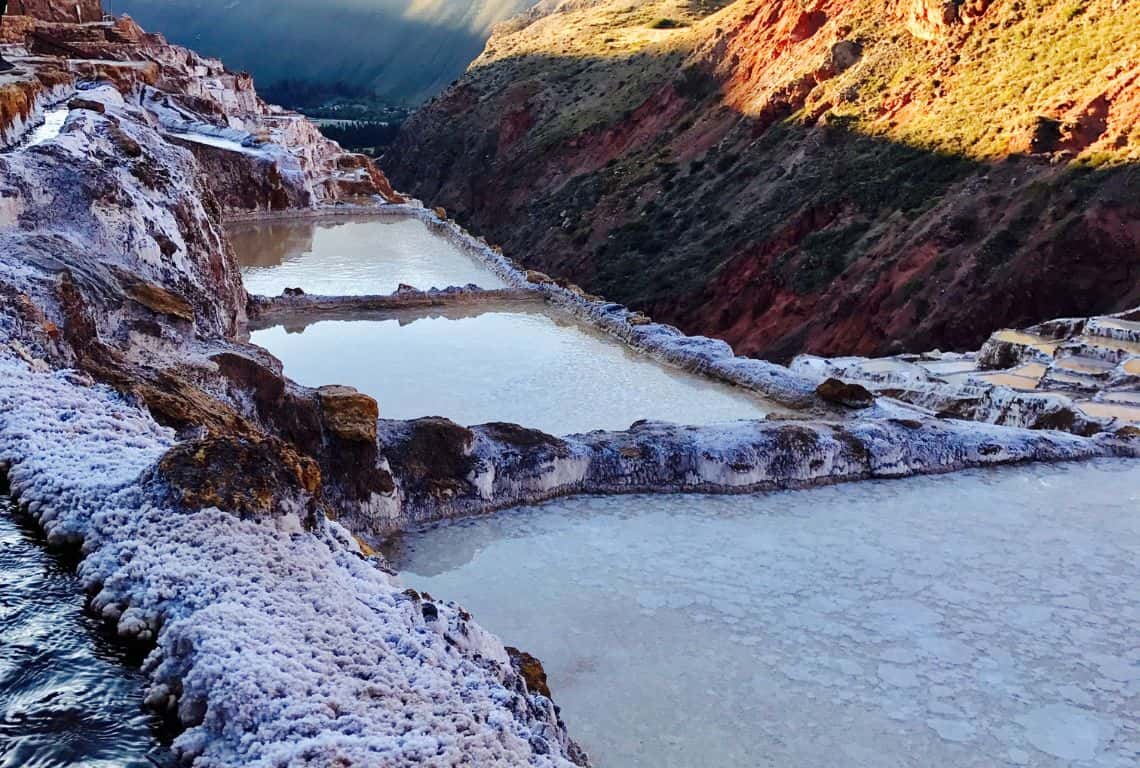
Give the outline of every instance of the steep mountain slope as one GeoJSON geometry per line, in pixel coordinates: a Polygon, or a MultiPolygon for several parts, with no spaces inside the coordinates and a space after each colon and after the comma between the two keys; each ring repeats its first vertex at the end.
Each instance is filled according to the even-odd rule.
{"type": "Polygon", "coordinates": [[[616,0],[550,0],[501,28],[463,79],[412,116],[384,163],[398,184],[499,241],[516,258],[699,333],[723,337],[743,353],[784,359],[796,352],[875,354],[903,348],[975,347],[998,325],[1026,325],[1048,317],[1120,310],[1140,299],[1140,4],[1115,0],[801,0],[659,0],[636,5],[616,0]]]}
{"type": "Polygon", "coordinates": [[[379,98],[399,103],[415,103],[433,94],[462,73],[469,62],[479,54],[494,24],[529,6],[534,0],[243,0],[234,3],[217,0],[116,0],[106,3],[115,13],[130,13],[146,27],[166,34],[172,40],[224,58],[230,65],[253,72],[263,90],[274,94],[286,80],[297,90],[327,95],[338,91],[375,93],[379,98]]]}

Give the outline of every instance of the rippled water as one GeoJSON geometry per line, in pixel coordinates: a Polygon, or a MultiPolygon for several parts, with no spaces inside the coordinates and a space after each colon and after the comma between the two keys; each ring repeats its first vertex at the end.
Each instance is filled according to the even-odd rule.
{"type": "Polygon", "coordinates": [[[387,551],[409,586],[461,602],[489,630],[542,658],[568,725],[601,768],[777,766],[781,768],[1063,766],[1136,768],[1140,755],[1140,463],[1101,463],[1019,468],[743,497],[611,497],[564,501],[404,536],[387,551]]]}
{"type": "Polygon", "coordinates": [[[280,326],[252,333],[251,340],[283,360],[286,374],[303,385],[346,384],[378,398],[383,418],[406,419],[442,415],[467,425],[504,420],[559,435],[599,429],[625,429],[638,419],[657,419],[697,425],[764,416],[773,407],[747,392],[662,365],[577,322],[520,304],[498,309],[455,309],[396,313],[377,320],[324,321],[290,331],[280,326]]]}
{"type": "Polygon", "coordinates": [[[169,755],[159,743],[159,722],[141,709],[145,686],[135,658],[84,610],[84,595],[71,563],[49,552],[28,527],[12,516],[12,506],[6,497],[0,495],[0,768],[49,768],[80,765],[91,768],[134,767],[170,764],[169,755]]]}
{"type": "Polygon", "coordinates": [[[251,294],[278,296],[287,288],[301,288],[310,295],[367,295],[392,293],[402,283],[425,289],[475,284],[485,288],[503,288],[506,284],[492,272],[442,237],[431,232],[422,221],[407,216],[315,221],[278,221],[236,224],[229,229],[229,236],[241,266],[244,284],[251,294]]]}

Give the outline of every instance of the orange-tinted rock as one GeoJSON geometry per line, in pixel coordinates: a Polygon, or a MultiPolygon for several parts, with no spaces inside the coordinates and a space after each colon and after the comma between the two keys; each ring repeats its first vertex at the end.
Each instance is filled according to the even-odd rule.
{"type": "Polygon", "coordinates": [[[277,516],[289,511],[291,501],[310,511],[315,508],[322,484],[320,469],[316,462],[299,454],[287,444],[271,438],[247,438],[226,436],[187,442],[175,446],[160,461],[159,472],[181,503],[190,508],[217,508],[245,518],[263,519],[277,516]]]}
{"type": "Polygon", "coordinates": [[[124,289],[127,296],[148,309],[156,313],[171,316],[189,322],[194,322],[194,313],[193,308],[187,300],[153,283],[131,276],[125,272],[120,272],[120,281],[124,283],[124,289]]]}
{"type": "Polygon", "coordinates": [[[365,443],[375,443],[377,436],[377,422],[379,418],[379,407],[376,400],[348,386],[324,386],[317,391],[325,424],[332,433],[342,440],[365,443]]]}
{"type": "Polygon", "coordinates": [[[540,660],[530,654],[513,647],[505,647],[513,668],[525,682],[530,693],[537,694],[550,698],[552,695],[544,668],[540,660]]]}
{"type": "Polygon", "coordinates": [[[807,39],[811,37],[822,28],[827,21],[828,17],[823,11],[818,10],[801,12],[797,19],[788,36],[790,41],[795,42],[799,42],[807,39]]]}

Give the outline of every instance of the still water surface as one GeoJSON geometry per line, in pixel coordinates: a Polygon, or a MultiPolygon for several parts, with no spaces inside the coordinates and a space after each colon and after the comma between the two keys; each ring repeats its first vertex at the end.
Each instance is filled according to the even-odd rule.
{"type": "Polygon", "coordinates": [[[992,768],[996,766],[1135,768],[1140,762],[1140,462],[1109,462],[1017,468],[740,497],[600,497],[561,501],[402,536],[386,550],[407,585],[462,604],[489,630],[542,659],[569,728],[601,768],[817,768],[824,766],[879,768],[992,768]]]}
{"type": "Polygon", "coordinates": [[[345,384],[372,395],[380,402],[381,416],[397,420],[442,415],[467,426],[503,420],[560,435],[600,429],[620,430],[643,418],[690,424],[706,424],[763,417],[775,407],[746,391],[663,365],[569,318],[547,313],[540,305],[515,304],[501,307],[464,308],[392,313],[381,319],[319,322],[290,328],[280,326],[253,332],[250,339],[282,360],[286,374],[303,385],[345,384]]]}
{"type": "Polygon", "coordinates": [[[393,293],[401,283],[421,289],[442,288],[472,284],[489,289],[505,287],[505,283],[487,268],[444,238],[430,231],[422,221],[408,217],[375,217],[354,219],[277,221],[234,224],[227,232],[237,255],[246,289],[252,294],[278,296],[287,288],[302,288],[306,293],[320,295],[376,295],[393,293]]]}

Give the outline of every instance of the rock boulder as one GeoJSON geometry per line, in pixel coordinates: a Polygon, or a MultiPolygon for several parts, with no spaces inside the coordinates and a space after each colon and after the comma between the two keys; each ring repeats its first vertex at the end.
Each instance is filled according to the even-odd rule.
{"type": "Polygon", "coordinates": [[[329,431],[341,440],[364,443],[375,443],[377,436],[377,422],[379,418],[379,407],[376,400],[359,392],[355,388],[344,386],[324,386],[317,391],[325,424],[329,431]]]}

